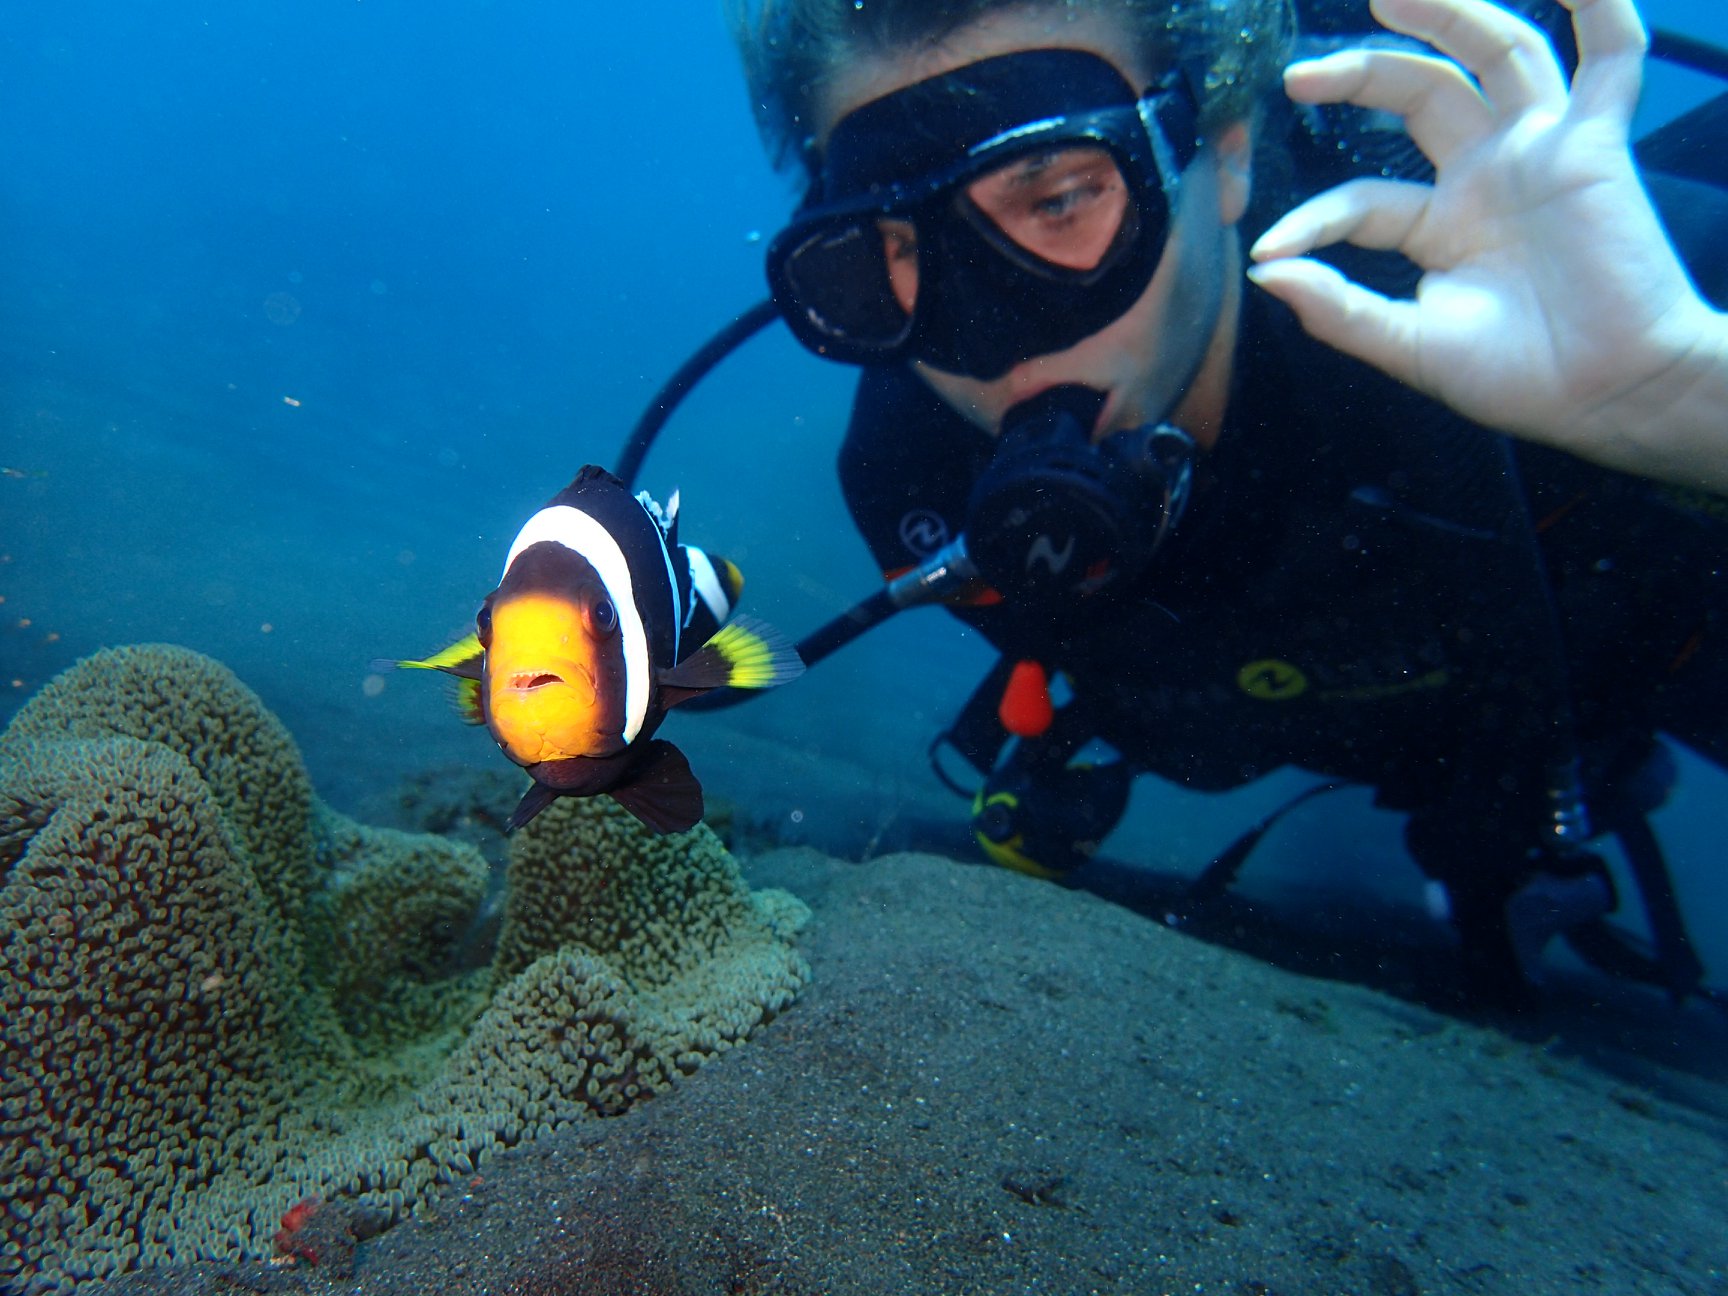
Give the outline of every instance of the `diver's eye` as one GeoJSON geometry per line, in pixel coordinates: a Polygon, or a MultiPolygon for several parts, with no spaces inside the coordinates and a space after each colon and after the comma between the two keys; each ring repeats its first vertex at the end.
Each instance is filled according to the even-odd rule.
{"type": "Polygon", "coordinates": [[[481,607],[476,616],[476,628],[477,636],[483,646],[489,647],[492,634],[492,613],[490,605],[486,604],[481,607]]]}
{"type": "Polygon", "coordinates": [[[609,600],[599,599],[592,605],[591,620],[595,629],[602,633],[610,633],[616,629],[618,622],[617,611],[609,600]]]}

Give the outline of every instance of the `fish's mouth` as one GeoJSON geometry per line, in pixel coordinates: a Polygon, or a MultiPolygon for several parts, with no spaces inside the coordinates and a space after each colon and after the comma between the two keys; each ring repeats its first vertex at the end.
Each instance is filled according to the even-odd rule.
{"type": "Polygon", "coordinates": [[[577,668],[560,671],[542,667],[512,671],[500,680],[501,691],[525,698],[562,686],[571,690],[575,695],[591,697],[596,694],[595,683],[587,671],[577,668]]]}
{"type": "Polygon", "coordinates": [[[526,692],[565,682],[560,675],[553,673],[535,673],[525,672],[512,676],[507,686],[515,691],[526,692]]]}

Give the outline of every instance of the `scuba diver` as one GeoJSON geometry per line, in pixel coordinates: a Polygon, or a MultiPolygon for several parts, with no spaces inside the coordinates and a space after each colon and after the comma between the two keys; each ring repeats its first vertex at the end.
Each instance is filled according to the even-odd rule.
{"type": "MultiPolygon", "coordinates": [[[[1376,804],[1405,814],[1405,842],[1459,938],[1465,989],[1475,1002],[1518,1003],[1541,977],[1543,947],[1561,932],[1597,965],[1692,995],[1703,980],[1646,819],[1666,790],[1664,732],[1720,765],[1728,755],[1728,503],[1728,398],[1727,209],[1719,162],[1635,158],[1627,140],[1646,40],[1632,0],[1528,0],[1523,12],[1485,0],[1374,0],[1379,32],[1358,3],[1306,14],[1298,37],[1287,0],[733,0],[730,17],[764,138],[807,184],[802,204],[767,252],[774,310],[812,353],[862,369],[838,470],[851,515],[889,583],[868,609],[803,654],[812,661],[895,607],[939,600],[1002,656],[941,743],[978,770],[972,826],[992,858],[1044,877],[1068,877],[1116,824],[1141,773],[1203,791],[1231,789],[1286,765],[1374,789],[1376,804]],[[1609,833],[1627,845],[1656,948],[1636,949],[1602,920],[1622,902],[1594,843],[1609,833]]],[[[1206,871],[1206,886],[1227,884],[1246,847],[1206,871]]]]}

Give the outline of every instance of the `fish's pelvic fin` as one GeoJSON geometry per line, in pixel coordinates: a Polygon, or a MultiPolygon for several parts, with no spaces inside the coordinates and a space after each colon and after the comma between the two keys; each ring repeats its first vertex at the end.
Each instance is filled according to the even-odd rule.
{"type": "Polygon", "coordinates": [[[505,834],[510,833],[524,826],[554,801],[561,793],[556,789],[535,781],[524,795],[504,826],[505,834]]]}
{"type": "Polygon", "coordinates": [[[700,821],[705,810],[701,787],[682,752],[670,742],[656,738],[649,744],[646,758],[629,782],[609,790],[609,795],[653,832],[660,834],[688,831],[700,821]]]}

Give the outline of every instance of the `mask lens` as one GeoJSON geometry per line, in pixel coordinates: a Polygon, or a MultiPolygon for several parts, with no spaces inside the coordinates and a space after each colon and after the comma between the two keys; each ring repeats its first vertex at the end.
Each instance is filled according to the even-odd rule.
{"type": "MultiPolygon", "coordinates": [[[[1136,223],[1129,183],[1110,150],[1088,142],[1019,156],[969,181],[952,196],[950,210],[984,232],[996,248],[1035,273],[1085,277],[1105,270],[1133,235],[1136,223]]],[[[920,286],[919,232],[911,219],[889,215],[861,214],[810,230],[785,253],[780,267],[785,286],[808,325],[835,344],[887,351],[900,344],[910,332],[920,286]]]]}
{"type": "Polygon", "coordinates": [[[916,227],[910,220],[886,217],[875,222],[882,242],[885,265],[891,293],[904,315],[910,317],[915,309],[919,280],[918,239],[916,227]]]}
{"type": "Polygon", "coordinates": [[[910,328],[910,305],[916,290],[916,253],[909,226],[904,230],[905,246],[897,244],[889,228],[905,223],[868,217],[824,226],[809,233],[786,253],[780,270],[790,297],[813,330],[836,343],[887,350],[903,341],[910,328]],[[897,273],[907,282],[904,307],[898,295],[897,273]],[[894,270],[894,266],[910,267],[910,275],[894,270]]]}
{"type": "Polygon", "coordinates": [[[1129,185],[1110,151],[1094,144],[1080,144],[1021,156],[974,179],[964,188],[964,205],[1011,245],[1048,267],[1080,273],[1094,272],[1106,265],[1113,250],[1122,244],[1131,216],[1129,185]]]}

